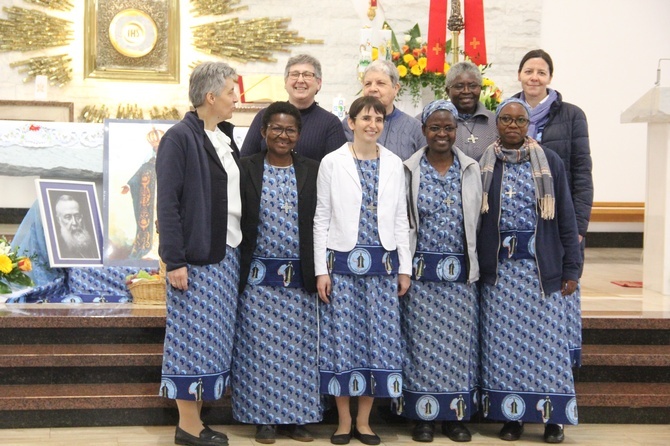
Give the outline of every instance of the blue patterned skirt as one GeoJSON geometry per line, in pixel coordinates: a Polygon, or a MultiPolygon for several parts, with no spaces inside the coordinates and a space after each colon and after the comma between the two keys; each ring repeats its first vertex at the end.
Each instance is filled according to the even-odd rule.
{"type": "Polygon", "coordinates": [[[239,277],[239,249],[227,246],[225,258],[220,263],[202,266],[188,265],[188,289],[184,291],[176,289],[168,284],[166,334],[165,338],[161,382],[159,395],[172,399],[200,401],[216,400],[221,398],[229,381],[234,327],[237,304],[239,277]]]}
{"type": "Polygon", "coordinates": [[[570,355],[570,342],[567,330],[567,299],[558,292],[542,296],[536,264],[534,260],[500,260],[498,268],[498,280],[496,285],[482,284],[482,390],[482,409],[485,417],[496,420],[567,424],[577,424],[578,418],[570,355]]]}
{"type": "Polygon", "coordinates": [[[399,305],[397,291],[397,274],[366,276],[331,274],[332,290],[329,304],[321,304],[320,349],[320,361],[321,393],[340,396],[400,397],[402,389],[402,361],[399,305]]]}

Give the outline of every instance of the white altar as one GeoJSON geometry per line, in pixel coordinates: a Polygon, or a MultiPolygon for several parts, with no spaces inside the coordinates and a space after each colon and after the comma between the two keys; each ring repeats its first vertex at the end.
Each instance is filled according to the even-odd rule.
{"type": "Polygon", "coordinates": [[[621,123],[647,122],[647,166],[644,235],[643,266],[643,287],[670,296],[670,88],[657,85],[645,94],[621,115],[621,123]]]}

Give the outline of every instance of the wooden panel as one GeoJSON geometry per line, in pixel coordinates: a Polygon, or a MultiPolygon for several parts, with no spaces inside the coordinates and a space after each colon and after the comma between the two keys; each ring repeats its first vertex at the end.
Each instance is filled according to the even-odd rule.
{"type": "Polygon", "coordinates": [[[591,222],[644,222],[644,203],[640,202],[594,202],[591,215],[591,222]]]}

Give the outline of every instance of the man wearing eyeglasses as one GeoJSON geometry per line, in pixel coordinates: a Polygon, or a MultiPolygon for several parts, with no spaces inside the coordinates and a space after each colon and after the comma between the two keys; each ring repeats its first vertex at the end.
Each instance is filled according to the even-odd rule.
{"type": "Polygon", "coordinates": [[[480,101],[483,80],[479,68],[471,62],[465,61],[453,65],[446,76],[446,92],[458,111],[458,124],[455,145],[471,158],[479,160],[488,146],[497,140],[498,134],[494,115],[480,101]]]}
{"type": "MultiPolygon", "coordinates": [[[[293,151],[301,155],[319,161],[327,154],[342,146],[347,141],[341,124],[337,116],[320,107],[314,98],[321,88],[322,82],[322,73],[320,61],[306,53],[289,58],[285,70],[285,88],[289,96],[288,102],[298,108],[301,114],[302,126],[300,137],[293,151]]],[[[248,131],[241,149],[242,158],[268,149],[261,135],[262,119],[266,109],[262,109],[255,117],[248,131]]]]}

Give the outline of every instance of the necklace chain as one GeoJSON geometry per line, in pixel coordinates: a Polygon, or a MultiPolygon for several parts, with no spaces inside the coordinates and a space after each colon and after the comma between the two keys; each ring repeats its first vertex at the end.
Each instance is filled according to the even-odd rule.
{"type": "Polygon", "coordinates": [[[359,158],[352,142],[351,147],[354,157],[356,161],[357,167],[360,174],[360,178],[361,186],[365,185],[365,186],[368,191],[369,197],[372,201],[372,204],[366,206],[367,209],[373,211],[377,208],[376,204],[376,200],[375,187],[378,175],[380,162],[379,157],[379,149],[376,145],[376,153],[375,174],[373,178],[373,184],[371,189],[368,182],[365,179],[365,178],[362,166],[362,162],[359,158]]]}

